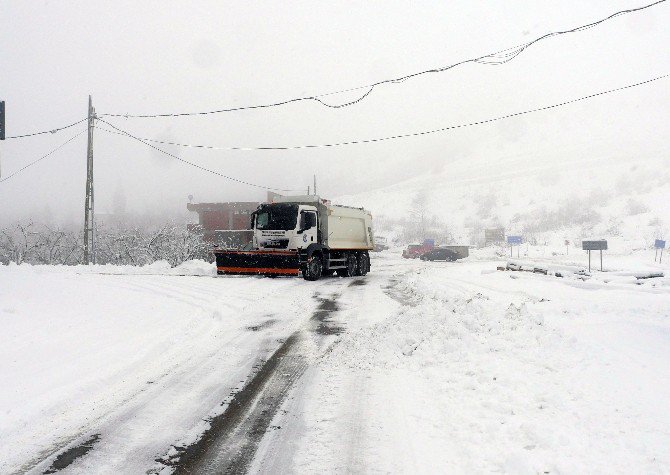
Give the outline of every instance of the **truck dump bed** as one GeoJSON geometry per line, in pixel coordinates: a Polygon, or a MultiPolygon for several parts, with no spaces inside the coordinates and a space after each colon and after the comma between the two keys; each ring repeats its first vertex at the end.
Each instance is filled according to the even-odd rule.
{"type": "Polygon", "coordinates": [[[373,239],[371,225],[371,215],[363,209],[329,205],[327,208],[327,227],[328,237],[327,242],[329,247],[334,250],[347,249],[358,249],[371,250],[373,247],[373,239]]]}
{"type": "Polygon", "coordinates": [[[276,197],[273,202],[278,203],[287,202],[312,205],[316,207],[319,215],[319,228],[323,235],[323,244],[334,250],[347,250],[351,249],[372,250],[374,246],[374,238],[372,230],[372,216],[366,209],[339,205],[331,205],[328,201],[322,200],[317,196],[311,195],[302,195],[304,196],[276,197]]]}

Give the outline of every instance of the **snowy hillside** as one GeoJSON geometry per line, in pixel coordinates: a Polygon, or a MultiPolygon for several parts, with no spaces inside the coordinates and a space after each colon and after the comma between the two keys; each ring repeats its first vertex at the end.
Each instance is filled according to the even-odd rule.
{"type": "Polygon", "coordinates": [[[494,161],[488,156],[447,159],[441,167],[391,186],[336,198],[336,203],[369,208],[377,220],[377,233],[394,236],[400,242],[420,239],[421,227],[425,228],[425,237],[435,237],[440,243],[449,241],[476,244],[483,238],[483,228],[503,226],[509,234],[523,234],[530,242],[560,244],[566,239],[576,242],[585,237],[602,237],[625,242],[632,248],[645,248],[656,238],[667,237],[670,226],[670,157],[666,150],[632,158],[628,153],[611,156],[585,156],[584,152],[564,157],[557,152],[550,156],[511,155],[494,161]]]}

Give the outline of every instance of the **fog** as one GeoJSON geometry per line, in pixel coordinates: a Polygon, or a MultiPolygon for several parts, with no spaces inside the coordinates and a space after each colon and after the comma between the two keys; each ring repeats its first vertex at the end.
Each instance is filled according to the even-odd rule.
{"type": "MultiPolygon", "coordinates": [[[[472,64],[375,88],[369,96],[351,107],[329,108],[310,100],[272,108],[198,116],[158,118],[103,117],[107,114],[181,113],[260,104],[347,89],[448,64],[518,45],[554,30],[569,29],[648,2],[623,1],[480,1],[363,3],[164,1],[4,1],[0,5],[0,99],[7,102],[7,136],[52,129],[85,118],[89,93],[99,116],[138,137],[222,147],[295,146],[377,138],[467,123],[552,104],[660,76],[670,71],[670,5],[665,4],[611,20],[587,31],[551,38],[536,44],[505,65],[472,64]]],[[[94,147],[96,213],[125,211],[183,216],[189,194],[197,201],[263,200],[267,188],[307,190],[315,173],[321,196],[354,195],[430,173],[447,174],[453,160],[471,160],[475,169],[515,155],[524,163],[549,163],[602,157],[628,155],[632,163],[649,154],[667,153],[666,139],[670,134],[670,90],[666,79],[650,84],[558,108],[496,122],[429,135],[382,142],[328,148],[274,151],[224,151],[157,145],[178,157],[260,187],[251,187],[193,168],[126,137],[95,130],[94,147]]],[[[86,170],[86,137],[84,133],[53,155],[0,184],[0,223],[23,219],[69,221],[82,219],[86,170]]],[[[84,123],[58,133],[0,142],[0,166],[4,178],[86,128],[84,123]]],[[[322,98],[333,105],[351,101],[365,91],[358,90],[322,98]]]]}

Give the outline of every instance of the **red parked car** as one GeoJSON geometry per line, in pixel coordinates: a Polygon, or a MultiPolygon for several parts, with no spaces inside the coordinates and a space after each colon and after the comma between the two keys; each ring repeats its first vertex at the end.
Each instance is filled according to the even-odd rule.
{"type": "Polygon", "coordinates": [[[419,244],[410,244],[402,253],[402,257],[407,258],[416,258],[420,256],[424,251],[423,245],[419,244]]]}
{"type": "Polygon", "coordinates": [[[411,244],[403,251],[402,256],[405,258],[417,258],[434,248],[435,239],[426,239],[423,244],[411,244]]]}

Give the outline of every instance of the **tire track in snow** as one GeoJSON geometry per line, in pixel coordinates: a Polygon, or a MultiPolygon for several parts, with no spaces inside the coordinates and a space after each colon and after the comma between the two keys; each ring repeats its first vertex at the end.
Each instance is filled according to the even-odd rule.
{"type": "MultiPolygon", "coordinates": [[[[233,395],[224,412],[210,420],[210,425],[197,442],[185,447],[174,447],[176,454],[156,460],[163,466],[173,467],[176,474],[206,473],[246,473],[254,459],[259,445],[267,431],[272,429],[271,424],[290,392],[309,366],[310,357],[313,350],[312,338],[322,339],[341,333],[345,329],[331,318],[339,310],[337,293],[325,298],[319,296],[318,291],[314,297],[320,302],[306,327],[295,332],[260,367],[244,387],[233,395]]],[[[363,279],[356,279],[348,285],[364,285],[363,279]]],[[[158,466],[152,473],[161,471],[158,466]]]]}
{"type": "Polygon", "coordinates": [[[100,437],[100,434],[95,434],[83,443],[75,447],[73,447],[58,455],[58,456],[51,465],[43,474],[51,474],[66,468],[70,465],[75,462],[75,460],[87,454],[93,447],[100,437]]]}
{"type": "Polygon", "coordinates": [[[282,345],[263,365],[251,380],[238,392],[234,395],[225,412],[211,420],[210,427],[197,443],[179,450],[179,462],[172,464],[169,459],[162,462],[166,465],[174,465],[176,474],[205,473],[244,473],[254,454],[257,446],[268,427],[278,408],[295,381],[301,376],[306,367],[306,360],[292,350],[300,341],[301,333],[295,332],[282,345]]]}
{"type": "MultiPolygon", "coordinates": [[[[231,345],[237,346],[238,339],[247,337],[247,332],[253,333],[252,329],[241,327],[245,333],[234,333],[231,338],[222,338],[221,345],[206,351],[196,351],[185,359],[179,359],[180,353],[168,351],[161,355],[161,371],[158,375],[153,371],[146,384],[132,390],[114,405],[107,408],[73,432],[71,436],[62,438],[50,447],[41,451],[19,468],[20,472],[28,471],[38,473],[45,469],[57,471],[74,464],[81,465],[79,459],[86,458],[82,463],[90,465],[89,458],[94,457],[109,440],[115,440],[118,445],[118,429],[130,424],[145,412],[150,412],[155,401],[166,394],[171,395],[186,392],[203,385],[198,382],[204,380],[206,371],[218,368],[227,353],[226,346],[231,345]],[[90,443],[93,434],[96,440],[90,443]]],[[[213,307],[223,305],[242,313],[254,300],[254,291],[243,291],[237,306],[231,306],[219,295],[221,278],[209,285],[201,285],[182,281],[177,289],[167,280],[148,281],[143,278],[134,282],[116,282],[116,286],[132,291],[147,292],[187,304],[196,312],[208,311],[213,307]],[[207,306],[200,305],[201,301],[211,301],[207,306]]],[[[194,329],[202,335],[192,335],[194,342],[212,331],[205,326],[194,329]]],[[[291,280],[272,287],[286,290],[301,283],[291,280]]],[[[141,455],[135,448],[127,456],[141,455]]],[[[122,373],[112,380],[124,380],[122,373]]],[[[137,363],[142,367],[147,366],[143,360],[137,363]]],[[[217,332],[217,337],[224,337],[225,333],[217,332]]],[[[304,310],[304,305],[300,303],[299,308],[304,310]]],[[[114,392],[122,390],[117,387],[114,392]]],[[[153,360],[148,363],[156,364],[153,360]]]]}
{"type": "MultiPolygon", "coordinates": [[[[359,326],[370,324],[360,322],[366,319],[366,305],[375,303],[389,283],[389,275],[368,275],[364,278],[358,278],[351,281],[336,301],[339,314],[335,320],[332,313],[327,318],[337,325],[344,320],[348,327],[348,331],[343,333],[335,340],[327,341],[322,350],[307,369],[303,377],[282,406],[272,423],[276,426],[282,426],[280,431],[267,434],[260,445],[255,458],[249,469],[250,473],[268,474],[283,473],[302,473],[304,468],[299,462],[296,466],[295,456],[302,451],[319,451],[325,444],[337,452],[333,454],[338,473],[360,473],[365,470],[362,446],[368,436],[364,422],[370,409],[366,397],[367,379],[355,376],[344,380],[330,380],[327,384],[346,399],[345,409],[335,415],[327,412],[322,416],[325,422],[338,424],[341,428],[336,445],[320,438],[319,431],[308,438],[305,437],[305,416],[312,404],[320,405],[320,401],[311,399],[315,376],[323,370],[322,364],[327,361],[333,351],[353,333],[360,331],[359,326]]],[[[329,464],[323,459],[318,462],[325,467],[329,464]]],[[[324,472],[333,471],[323,468],[324,472]]]]}

